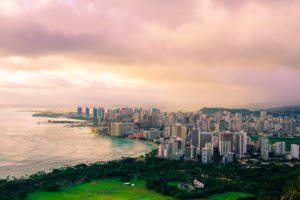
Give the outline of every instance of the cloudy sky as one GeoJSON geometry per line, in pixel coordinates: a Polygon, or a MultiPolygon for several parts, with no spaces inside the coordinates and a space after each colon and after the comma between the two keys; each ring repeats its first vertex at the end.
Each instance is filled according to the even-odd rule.
{"type": "Polygon", "coordinates": [[[195,108],[206,106],[224,106],[229,107],[260,103],[300,104],[300,1],[296,0],[246,0],[242,1],[238,0],[122,0],[0,0],[0,104],[70,105],[130,105],[145,106],[150,105],[174,107],[195,108]]]}

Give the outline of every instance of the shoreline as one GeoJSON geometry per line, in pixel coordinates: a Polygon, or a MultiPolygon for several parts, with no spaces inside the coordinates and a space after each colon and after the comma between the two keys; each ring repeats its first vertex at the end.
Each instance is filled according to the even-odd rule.
{"type": "MultiPolygon", "coordinates": [[[[96,142],[92,142],[93,146],[86,154],[84,150],[83,153],[73,158],[71,154],[69,158],[67,154],[52,154],[55,155],[62,155],[63,157],[57,159],[50,155],[49,160],[46,152],[44,155],[48,159],[46,160],[43,158],[39,159],[40,153],[36,154],[34,153],[28,157],[24,152],[16,151],[18,157],[25,157],[21,159],[11,159],[12,161],[8,163],[4,160],[0,164],[0,180],[6,178],[7,176],[19,178],[23,177],[26,178],[41,171],[48,173],[55,169],[74,166],[82,164],[90,164],[98,162],[107,162],[121,159],[122,157],[135,158],[148,153],[157,148],[154,143],[150,143],[143,141],[139,141],[131,140],[124,138],[118,138],[119,142],[115,142],[115,146],[110,145],[111,141],[115,138],[110,136],[109,137],[95,138],[95,134],[90,130],[90,126],[86,126],[84,132],[86,132],[87,137],[96,142]],[[107,150],[102,151],[101,141],[106,138],[107,142],[103,141],[106,145],[107,150]],[[94,156],[83,156],[91,153],[94,156]],[[37,157],[36,161],[30,157],[37,157]]],[[[37,122],[39,119],[35,120],[32,112],[25,112],[29,114],[19,116],[34,119],[29,121],[32,125],[36,127],[37,132],[42,132],[41,137],[44,133],[42,124],[41,128],[37,127],[37,122]]],[[[64,130],[69,129],[66,133],[72,132],[75,133],[74,137],[77,136],[77,132],[83,132],[74,130],[81,127],[73,127],[76,129],[72,130],[67,127],[60,127],[57,133],[64,133],[64,130]]],[[[40,143],[39,138],[35,142],[28,138],[23,138],[25,142],[30,141],[27,143],[40,143]]],[[[26,129],[22,130],[29,138],[31,134],[27,134],[27,125],[26,123],[21,125],[26,127],[26,129]]],[[[10,146],[15,145],[15,138],[14,136],[10,146]]],[[[51,123],[46,126],[56,127],[55,123],[51,123]]],[[[55,146],[56,140],[54,140],[49,147],[55,146]]],[[[80,142],[84,142],[86,140],[80,141],[78,140],[77,144],[80,146],[80,142]]],[[[43,153],[45,148],[38,148],[43,153]]],[[[45,119],[55,119],[50,117],[45,117],[45,119]]],[[[68,147],[68,143],[60,143],[64,144],[68,147]]],[[[12,111],[18,113],[24,113],[17,111],[12,111]]],[[[77,141],[77,137],[72,140],[77,141]]],[[[78,147],[78,152],[82,149],[78,147]]],[[[48,151],[48,145],[45,151],[48,151]]],[[[3,138],[9,139],[8,136],[3,138]]],[[[59,136],[59,134],[52,134],[55,135],[59,136]]],[[[53,131],[55,131],[54,127],[53,131]]]]}
{"type": "Polygon", "coordinates": [[[135,140],[127,138],[124,138],[116,137],[108,135],[105,135],[95,134],[100,136],[102,137],[106,137],[112,139],[116,139],[120,140],[129,141],[138,142],[143,144],[150,145],[154,148],[150,149],[148,149],[146,150],[131,156],[129,156],[127,157],[138,158],[140,156],[145,155],[149,153],[154,150],[158,149],[158,145],[155,143],[148,141],[139,140],[135,140]]]}
{"type": "MultiPolygon", "coordinates": [[[[56,117],[56,115],[63,116],[67,119],[74,120],[74,119],[80,121],[87,121],[87,119],[77,119],[69,116],[64,113],[57,113],[49,111],[45,111],[47,112],[33,112],[35,113],[31,116],[34,117],[48,118],[52,118],[56,119],[61,117],[56,117]]],[[[148,141],[138,140],[134,140],[127,138],[116,137],[109,135],[105,135],[99,134],[98,135],[112,138],[116,138],[124,140],[133,141],[137,141],[142,143],[146,143],[146,144],[154,146],[155,148],[146,152],[145,154],[149,153],[150,152],[155,149],[158,149],[158,145],[156,143],[148,141]]],[[[93,128],[94,127],[88,126],[84,126],[90,129],[92,133],[96,134],[98,133],[94,133],[93,128]]]]}
{"type": "MultiPolygon", "coordinates": [[[[61,166],[55,167],[51,165],[50,164],[48,169],[44,169],[38,170],[35,172],[27,174],[27,173],[23,175],[9,174],[2,177],[0,177],[0,180],[4,180],[8,176],[12,178],[13,177],[20,179],[24,178],[27,179],[32,175],[36,174],[40,172],[45,172],[46,174],[50,173],[54,170],[63,169],[61,168],[70,167],[74,167],[74,166],[83,164],[85,165],[89,165],[97,163],[105,163],[111,161],[117,161],[121,160],[125,158],[136,158],[136,159],[140,157],[150,153],[152,151],[157,149],[157,145],[153,143],[145,141],[135,140],[128,139],[124,138],[119,138],[110,136],[98,135],[104,138],[115,139],[123,141],[127,141],[138,142],[145,145],[151,145],[153,147],[149,148],[146,146],[146,150],[135,153],[131,155],[121,156],[120,158],[116,158],[100,160],[88,160],[81,162],[71,164],[63,163],[61,166]]],[[[2,166],[1,164],[0,167],[8,167],[8,164],[6,163],[2,166]]],[[[35,166],[30,166],[33,167],[35,166]]]]}

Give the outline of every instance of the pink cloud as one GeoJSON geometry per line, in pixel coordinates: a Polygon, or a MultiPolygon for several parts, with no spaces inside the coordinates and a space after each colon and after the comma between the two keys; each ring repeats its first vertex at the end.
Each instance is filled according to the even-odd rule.
{"type": "MultiPolygon", "coordinates": [[[[162,102],[175,102],[175,104],[212,105],[222,104],[231,105],[278,100],[288,102],[300,101],[296,85],[299,85],[300,44],[300,2],[291,0],[261,1],[220,1],[144,0],[103,1],[89,0],[61,0],[27,1],[25,5],[23,1],[13,0],[6,4],[0,2],[0,24],[0,68],[11,72],[27,70],[35,71],[37,75],[32,80],[41,75],[40,71],[47,69],[55,74],[43,75],[44,80],[48,81],[47,90],[43,95],[56,96],[53,92],[59,85],[66,99],[82,95],[93,100],[104,95],[121,97],[122,101],[128,102],[133,99],[143,102],[156,97],[162,102]],[[74,86],[68,79],[68,75],[78,68],[85,70],[92,74],[108,72],[123,80],[142,80],[145,84],[140,87],[127,88],[127,94],[114,83],[109,89],[100,82],[88,82],[87,87],[83,88],[74,86]],[[10,57],[21,57],[23,61],[16,61],[10,57]],[[92,98],[92,91],[98,91],[97,97],[92,98]]],[[[32,84],[18,85],[3,81],[0,90],[14,93],[18,97],[18,88],[22,87],[33,93],[45,89],[32,84]]],[[[86,77],[74,77],[80,82],[87,82],[86,77]]]]}

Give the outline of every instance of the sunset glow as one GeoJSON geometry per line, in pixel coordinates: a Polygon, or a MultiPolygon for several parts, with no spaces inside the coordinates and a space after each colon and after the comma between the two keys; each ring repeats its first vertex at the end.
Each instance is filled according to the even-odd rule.
{"type": "Polygon", "coordinates": [[[1,0],[0,5],[0,80],[1,104],[77,105],[101,105],[106,106],[125,105],[197,108],[204,106],[240,106],[273,102],[281,105],[296,104],[300,101],[299,87],[300,83],[300,20],[300,2],[292,0],[262,1],[257,0],[247,1],[204,0],[200,1],[164,0],[104,0],[100,1],[92,0],[1,0]]]}

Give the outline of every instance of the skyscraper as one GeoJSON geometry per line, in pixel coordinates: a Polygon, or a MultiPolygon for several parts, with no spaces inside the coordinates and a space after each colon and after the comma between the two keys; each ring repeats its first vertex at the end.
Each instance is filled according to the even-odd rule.
{"type": "Polygon", "coordinates": [[[134,134],[134,123],[124,123],[115,122],[111,123],[111,135],[114,136],[122,136],[134,134]]]}
{"type": "Polygon", "coordinates": [[[220,155],[226,155],[231,152],[233,151],[231,151],[232,147],[232,143],[228,141],[224,141],[223,143],[222,141],[222,147],[221,145],[222,150],[221,148],[222,152],[221,150],[222,154],[221,152],[220,155]]]}
{"type": "Polygon", "coordinates": [[[237,131],[241,131],[242,129],[242,114],[241,113],[237,113],[235,114],[234,125],[234,130],[237,131]]]}
{"type": "Polygon", "coordinates": [[[263,133],[264,131],[264,120],[261,119],[257,121],[256,125],[256,129],[258,132],[259,133],[263,133]]]}
{"type": "Polygon", "coordinates": [[[213,152],[213,148],[204,147],[201,152],[202,152],[201,155],[202,164],[203,163],[211,163],[212,161],[213,152]]]}
{"type": "Polygon", "coordinates": [[[197,154],[196,151],[196,147],[192,145],[188,145],[190,146],[186,146],[185,149],[185,159],[196,159],[197,154]]]}
{"type": "Polygon", "coordinates": [[[172,136],[177,137],[181,137],[181,126],[183,126],[179,123],[175,123],[172,128],[173,129],[172,132],[172,136]]]}
{"type": "Polygon", "coordinates": [[[203,132],[199,134],[199,144],[198,148],[199,148],[201,154],[202,149],[206,146],[206,143],[213,143],[213,134],[211,133],[203,132]]]}
{"type": "Polygon", "coordinates": [[[99,118],[100,114],[99,116],[99,109],[97,108],[93,108],[93,118],[99,118]]]}
{"type": "Polygon", "coordinates": [[[82,115],[82,107],[78,107],[77,110],[77,115],[82,115]]]}
{"type": "Polygon", "coordinates": [[[239,132],[234,135],[234,153],[236,154],[237,158],[243,158],[245,154],[247,151],[247,133],[245,132],[239,132]]]}
{"type": "Polygon", "coordinates": [[[171,138],[173,139],[169,139],[163,142],[159,145],[158,154],[161,158],[162,157],[170,159],[179,159],[182,155],[182,140],[178,138],[175,139],[171,138]]]}
{"type": "Polygon", "coordinates": [[[299,145],[295,144],[292,144],[291,147],[291,157],[297,159],[299,159],[299,145]]]}
{"type": "Polygon", "coordinates": [[[88,119],[90,116],[90,110],[87,106],[85,109],[85,114],[88,119]]]}
{"type": "Polygon", "coordinates": [[[269,142],[268,137],[264,136],[263,135],[260,139],[260,151],[261,159],[266,160],[270,159],[269,158],[269,142]]]}
{"type": "Polygon", "coordinates": [[[279,155],[284,155],[285,153],[285,142],[275,142],[275,154],[281,156],[279,155]]]}
{"type": "Polygon", "coordinates": [[[101,123],[100,118],[98,117],[94,117],[93,120],[93,127],[100,127],[101,123]]]}
{"type": "Polygon", "coordinates": [[[233,152],[234,136],[234,134],[230,132],[220,132],[219,135],[219,149],[220,155],[225,155],[226,152],[223,151],[225,150],[229,152],[233,152]]]}
{"type": "Polygon", "coordinates": [[[97,109],[99,110],[99,117],[102,119],[104,119],[105,111],[105,110],[106,109],[102,108],[97,109]]]}
{"type": "Polygon", "coordinates": [[[187,133],[187,127],[183,125],[181,127],[181,132],[180,130],[181,134],[180,137],[184,143],[186,143],[187,133]]]}
{"type": "Polygon", "coordinates": [[[199,141],[200,137],[199,134],[200,134],[198,129],[197,128],[193,128],[190,133],[190,140],[192,141],[190,141],[192,145],[198,148],[199,146],[199,141]]]}

